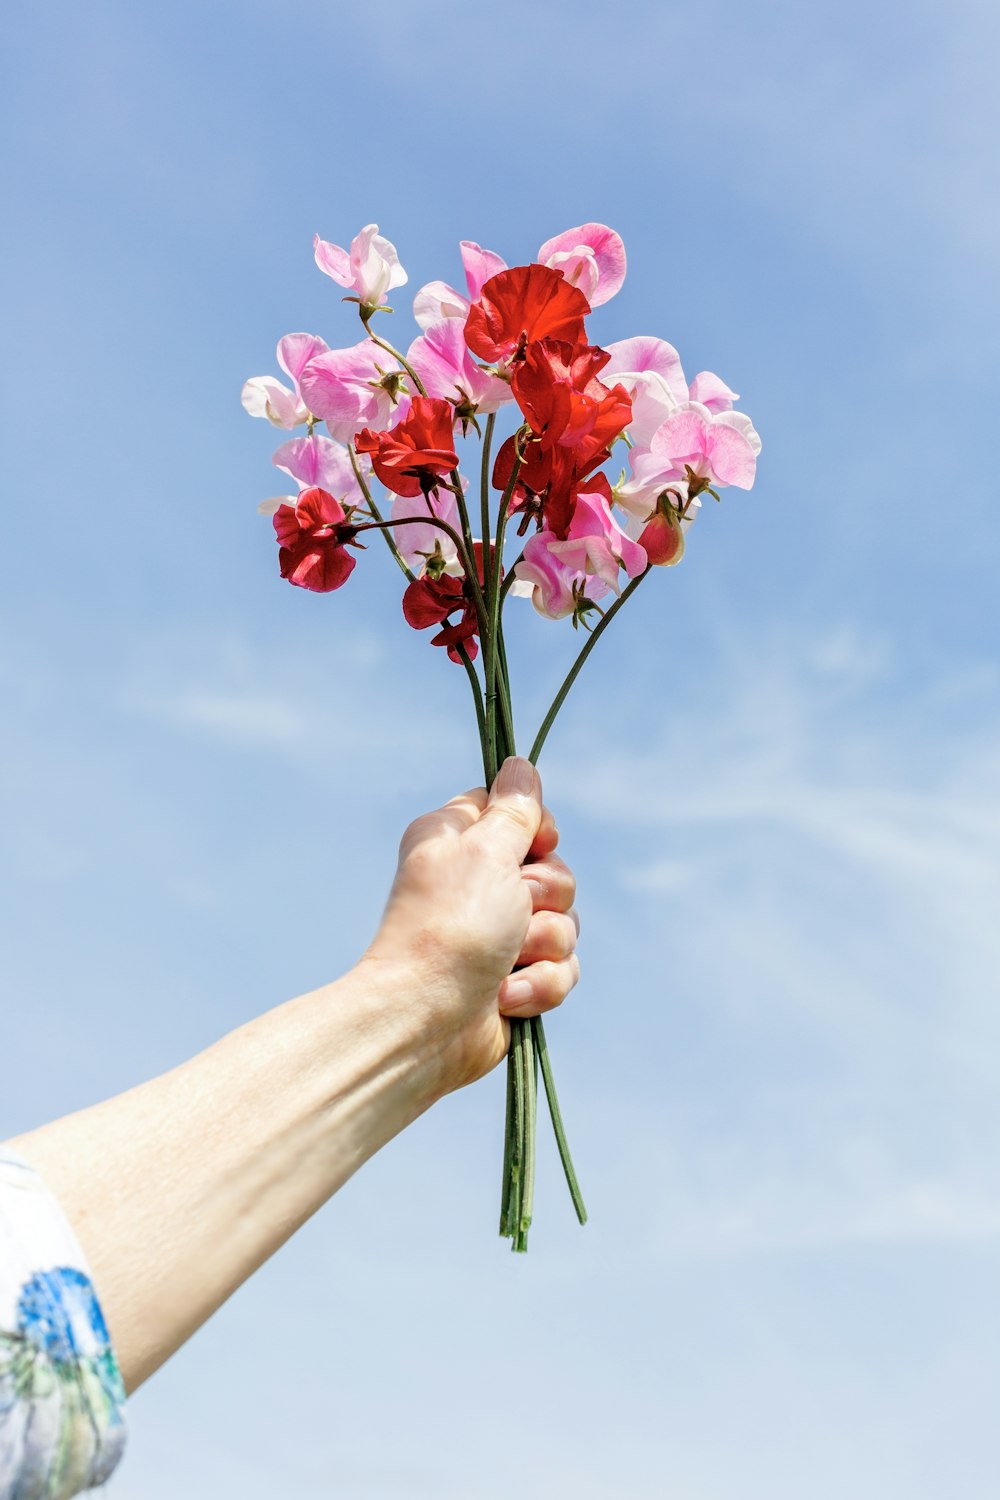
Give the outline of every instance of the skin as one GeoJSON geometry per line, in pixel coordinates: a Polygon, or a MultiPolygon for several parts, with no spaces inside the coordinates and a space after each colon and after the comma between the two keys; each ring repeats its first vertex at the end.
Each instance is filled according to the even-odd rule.
{"type": "Polygon", "coordinates": [[[128,1391],[135,1389],[183,1344],[228,1297],[372,1155],[441,1097],[484,1076],[504,1058],[510,1043],[509,1017],[539,1015],[560,1004],[579,977],[574,877],[555,852],[558,835],[533,766],[514,757],[505,762],[490,794],[475,788],[411,823],[401,842],[398,868],[378,933],[355,967],[340,979],[270,1010],[167,1073],[122,1094],[7,1142],[39,1171],[71,1220],[88,1258],[128,1391]]]}

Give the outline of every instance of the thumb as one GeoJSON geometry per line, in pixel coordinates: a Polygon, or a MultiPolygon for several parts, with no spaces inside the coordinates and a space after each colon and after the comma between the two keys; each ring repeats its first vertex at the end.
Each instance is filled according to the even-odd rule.
{"type": "Polygon", "coordinates": [[[537,771],[526,758],[510,757],[504,761],[492,786],[485,810],[470,832],[477,842],[485,842],[520,865],[527,855],[541,823],[543,813],[541,783],[537,771]]]}

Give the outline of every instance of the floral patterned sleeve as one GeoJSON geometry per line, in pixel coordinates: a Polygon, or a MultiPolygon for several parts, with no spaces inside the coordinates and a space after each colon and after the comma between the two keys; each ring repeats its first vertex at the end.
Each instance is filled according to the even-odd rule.
{"type": "Polygon", "coordinates": [[[75,1235],[53,1196],[27,1162],[0,1146],[0,1500],[62,1500],[103,1483],[115,1467],[125,1444],[124,1387],[86,1261],[75,1235]]]}

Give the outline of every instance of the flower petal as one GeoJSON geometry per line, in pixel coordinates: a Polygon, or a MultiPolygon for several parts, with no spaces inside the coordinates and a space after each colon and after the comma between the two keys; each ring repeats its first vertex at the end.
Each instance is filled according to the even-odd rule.
{"type": "Polygon", "coordinates": [[[491,251],[484,249],[474,242],[463,240],[460,244],[460,251],[467,282],[469,301],[478,301],[484,283],[491,277],[508,268],[506,262],[498,255],[491,251]]]}
{"type": "Polygon", "coordinates": [[[562,270],[572,284],[578,284],[592,307],[606,303],[622,286],[626,272],[626,255],[624,245],[619,235],[607,226],[596,223],[587,223],[564,232],[545,242],[539,249],[537,262],[562,270]],[[587,281],[593,280],[593,290],[582,280],[574,281],[573,271],[587,274],[587,281]]]}

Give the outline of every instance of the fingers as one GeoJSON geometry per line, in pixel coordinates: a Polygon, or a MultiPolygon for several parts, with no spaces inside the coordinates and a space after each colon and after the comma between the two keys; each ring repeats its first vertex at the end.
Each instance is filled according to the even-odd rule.
{"type": "Polygon", "coordinates": [[[575,911],[560,913],[549,910],[540,910],[531,917],[524,943],[517,959],[519,967],[545,960],[560,962],[573,954],[579,932],[579,921],[575,911]]]}
{"type": "Polygon", "coordinates": [[[552,853],[558,845],[559,839],[559,833],[549,807],[543,806],[542,813],[542,821],[529,850],[528,859],[540,859],[552,853]]]}
{"type": "Polygon", "coordinates": [[[553,854],[544,859],[531,862],[524,866],[522,877],[531,891],[533,908],[536,912],[544,910],[568,912],[573,905],[576,893],[576,880],[568,865],[557,855],[553,854]]]}
{"type": "Polygon", "coordinates": [[[541,784],[537,773],[529,761],[520,757],[509,757],[502,765],[490,792],[486,807],[474,828],[469,830],[470,838],[520,865],[525,859],[542,824],[541,784]]]}
{"type": "Polygon", "coordinates": [[[456,796],[443,806],[420,816],[410,823],[403,835],[400,846],[400,854],[402,858],[412,849],[424,840],[438,835],[449,830],[460,836],[479,820],[487,804],[487,793],[484,787],[476,787],[456,796]]]}
{"type": "Polygon", "coordinates": [[[542,1014],[559,1006],[579,979],[580,970],[578,958],[575,953],[560,962],[540,961],[518,970],[503,981],[499,994],[499,1011],[505,1016],[528,1017],[542,1014]]]}

